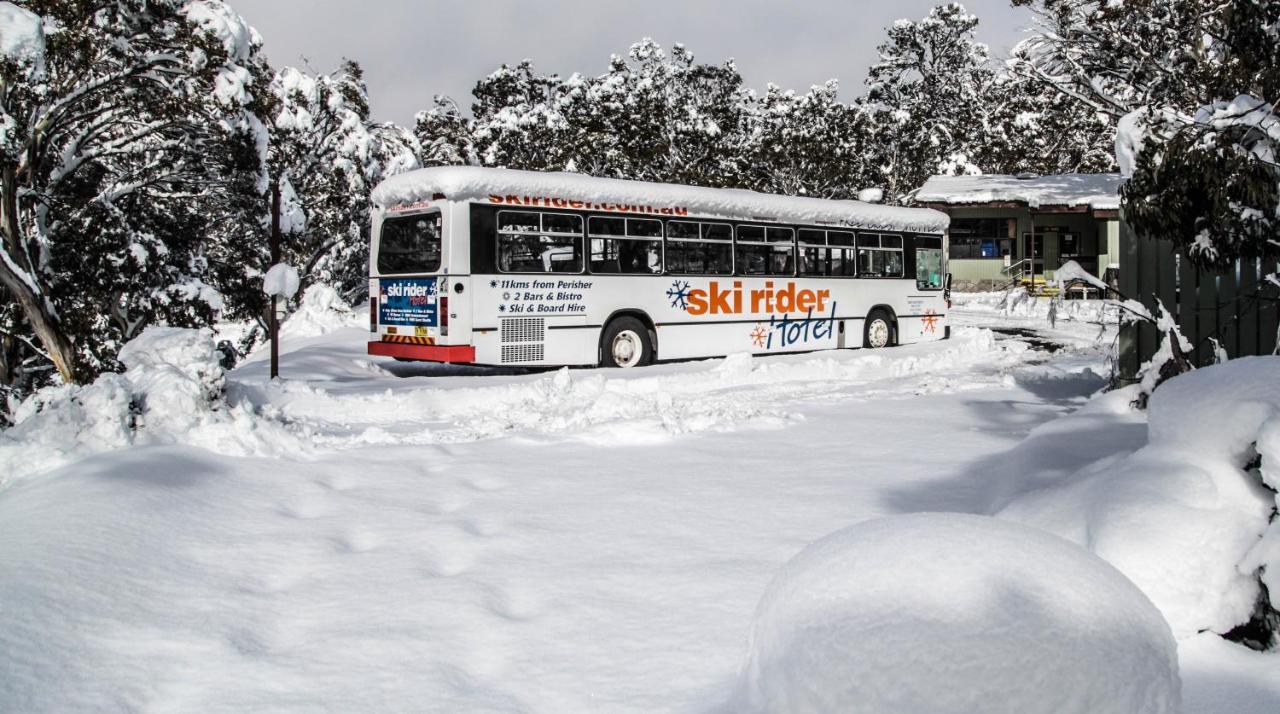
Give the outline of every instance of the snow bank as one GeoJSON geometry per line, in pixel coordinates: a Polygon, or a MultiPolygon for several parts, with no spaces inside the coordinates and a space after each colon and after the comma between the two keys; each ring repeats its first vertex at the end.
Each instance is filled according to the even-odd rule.
{"type": "Polygon", "coordinates": [[[312,285],[304,292],[297,310],[288,316],[281,326],[281,340],[307,338],[325,335],[340,329],[349,328],[367,328],[367,317],[356,313],[349,305],[345,303],[334,288],[328,285],[316,283],[312,285]]]}
{"type": "MultiPolygon", "coordinates": [[[[876,396],[912,397],[920,394],[1004,387],[1011,371],[1025,366],[1027,344],[1014,340],[997,340],[989,330],[957,327],[951,340],[912,346],[888,352],[859,350],[762,357],[741,353],[724,358],[641,370],[563,370],[511,378],[480,369],[462,368],[464,373],[489,375],[448,385],[436,379],[418,380],[391,377],[386,381],[371,381],[389,374],[362,355],[354,361],[347,351],[281,367],[290,380],[268,380],[264,365],[253,359],[236,372],[232,392],[242,399],[269,406],[292,425],[310,424],[319,444],[339,448],[369,444],[428,444],[457,443],[512,436],[568,434],[571,439],[607,445],[660,443],[684,434],[780,428],[797,420],[791,408],[803,402],[829,401],[843,394],[856,400],[876,396]],[[397,429],[408,413],[416,416],[415,429],[397,429]]],[[[389,360],[381,363],[396,372],[438,369],[427,365],[397,365],[389,360]]],[[[348,334],[362,346],[368,328],[354,326],[348,334]]],[[[345,338],[343,332],[336,332],[322,341],[345,338]]]]}
{"type": "Polygon", "coordinates": [[[952,299],[956,308],[965,311],[996,314],[1006,317],[1028,318],[1048,320],[1052,311],[1056,319],[1099,324],[1117,324],[1119,308],[1105,300],[1059,300],[1055,310],[1054,298],[1034,296],[1024,289],[1019,288],[1014,290],[969,293],[953,292],[952,299]]]}
{"type": "Polygon", "coordinates": [[[44,73],[45,45],[42,21],[40,16],[10,2],[0,2],[0,57],[30,70],[38,76],[44,73]]]}
{"type": "Polygon", "coordinates": [[[224,375],[211,331],[151,326],[123,348],[118,356],[127,369],[123,374],[107,373],[88,386],[54,386],[38,392],[15,409],[15,426],[0,433],[0,486],[9,480],[45,472],[88,454],[146,444],[190,444],[229,454],[270,454],[305,452],[304,444],[280,426],[255,416],[247,405],[230,405],[223,399],[224,375]]]}
{"type": "MultiPolygon", "coordinates": [[[[1252,442],[1280,463],[1280,446],[1275,443],[1280,421],[1280,357],[1259,357],[1234,360],[1179,376],[1156,389],[1149,404],[1149,438],[1146,446],[1131,454],[1094,463],[1044,489],[1017,498],[1000,512],[1000,516],[1036,526],[1081,544],[1120,569],[1141,588],[1161,610],[1180,639],[1206,629],[1222,633],[1249,619],[1259,592],[1255,570],[1266,565],[1268,578],[1280,571],[1280,543],[1275,525],[1261,541],[1276,500],[1244,468],[1252,457],[1252,442]]],[[[1276,467],[1264,457],[1265,476],[1275,482],[1276,467]]]]}
{"type": "Polygon", "coordinates": [[[756,612],[737,710],[786,714],[849,712],[895,714],[967,712],[1129,714],[1178,712],[1180,696],[1176,648],[1167,624],[1143,593],[1111,566],[1074,545],[1037,530],[985,517],[955,514],[916,514],[868,521],[830,535],[805,549],[784,566],[769,586],[756,612]]]}
{"type": "Polygon", "coordinates": [[[981,204],[996,202],[1019,202],[1033,208],[1044,206],[1087,206],[1096,210],[1119,210],[1119,187],[1124,182],[1120,174],[1064,174],[1021,178],[1010,175],[931,176],[915,195],[916,203],[981,204]]]}
{"type": "Polygon", "coordinates": [[[778,196],[737,189],[718,189],[601,178],[561,172],[536,172],[474,167],[431,167],[400,174],[385,181],[373,191],[372,201],[384,210],[431,200],[439,193],[452,200],[489,200],[489,196],[514,196],[520,199],[537,199],[537,205],[565,207],[582,207],[640,213],[683,209],[690,215],[743,219],[761,218],[798,223],[834,223],[869,229],[943,233],[950,221],[945,214],[929,209],[896,207],[851,201],[829,201],[810,198],[778,196]]]}

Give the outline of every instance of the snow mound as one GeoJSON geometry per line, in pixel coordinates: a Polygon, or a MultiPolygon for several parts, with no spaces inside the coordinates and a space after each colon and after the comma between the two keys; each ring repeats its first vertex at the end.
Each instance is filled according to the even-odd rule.
{"type": "Polygon", "coordinates": [[[1249,619],[1260,591],[1254,571],[1270,562],[1267,573],[1280,572],[1280,529],[1273,528],[1263,540],[1276,498],[1244,470],[1253,455],[1253,442],[1264,455],[1264,477],[1275,479],[1276,466],[1267,466],[1267,455],[1275,453],[1273,464],[1280,463],[1280,445],[1273,443],[1280,421],[1280,357],[1242,358],[1195,371],[1170,380],[1154,391],[1149,406],[1149,443],[1130,455],[1098,461],[1046,487],[1015,499],[998,515],[1047,530],[1083,545],[1121,570],[1161,609],[1179,640],[1204,630],[1224,633],[1249,619]]]}
{"type": "Polygon", "coordinates": [[[118,357],[127,369],[123,374],[105,373],[92,384],[82,386],[62,385],[41,390],[20,405],[14,413],[15,426],[0,433],[0,486],[12,479],[38,474],[91,454],[135,445],[188,444],[227,454],[275,454],[306,451],[303,443],[281,426],[257,416],[246,404],[229,405],[223,397],[225,377],[211,331],[151,326],[123,347],[118,357]]]}
{"type": "Polygon", "coordinates": [[[992,518],[957,514],[919,514],[878,519],[841,530],[809,546],[782,568],[768,588],[756,612],[736,710],[788,714],[847,712],[898,714],[981,711],[1026,714],[1150,714],[1178,712],[1180,697],[1176,646],[1165,620],[1141,591],[1107,563],[1052,535],[992,518]]]}
{"type": "Polygon", "coordinates": [[[358,314],[344,301],[333,287],[325,284],[313,284],[304,292],[297,310],[290,315],[281,326],[282,339],[299,339],[325,335],[340,329],[365,327],[363,320],[368,319],[358,314]]]}
{"type": "Polygon", "coordinates": [[[287,300],[292,298],[300,287],[300,278],[296,269],[287,264],[280,263],[272,266],[263,277],[263,292],[269,296],[277,296],[287,300]]]}
{"type": "Polygon", "coordinates": [[[1257,440],[1260,429],[1270,420],[1280,414],[1280,359],[1273,357],[1245,357],[1209,368],[1196,370],[1169,381],[1154,392],[1150,400],[1149,439],[1152,444],[1176,445],[1243,464],[1250,458],[1251,444],[1257,440]]]}

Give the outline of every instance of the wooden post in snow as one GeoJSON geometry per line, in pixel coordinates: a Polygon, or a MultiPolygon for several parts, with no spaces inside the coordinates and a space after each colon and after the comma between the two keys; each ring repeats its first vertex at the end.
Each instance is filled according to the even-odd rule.
{"type": "MultiPolygon", "coordinates": [[[[278,265],[281,258],[280,221],[281,195],[278,181],[273,181],[271,185],[271,227],[269,244],[271,266],[278,265]]],[[[273,293],[271,297],[268,322],[271,343],[270,360],[270,379],[278,378],[279,347],[278,342],[279,328],[277,314],[278,295],[273,293]]]]}

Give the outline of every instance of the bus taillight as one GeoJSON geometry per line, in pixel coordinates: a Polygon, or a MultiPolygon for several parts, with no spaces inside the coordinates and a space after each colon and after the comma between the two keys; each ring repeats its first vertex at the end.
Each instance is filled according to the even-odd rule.
{"type": "Polygon", "coordinates": [[[375,295],[371,295],[369,300],[370,310],[370,332],[376,332],[378,328],[377,320],[378,318],[378,300],[375,295]]]}
{"type": "Polygon", "coordinates": [[[448,335],[449,311],[448,305],[449,301],[448,296],[441,296],[439,300],[439,324],[441,337],[448,335]]]}

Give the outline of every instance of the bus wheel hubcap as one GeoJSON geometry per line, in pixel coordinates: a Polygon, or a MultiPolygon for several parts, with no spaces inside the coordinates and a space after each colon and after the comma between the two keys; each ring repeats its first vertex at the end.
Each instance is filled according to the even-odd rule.
{"type": "Polygon", "coordinates": [[[881,319],[877,319],[871,323],[869,331],[869,341],[871,346],[876,348],[883,347],[888,344],[889,330],[887,323],[881,319]]]}
{"type": "Polygon", "coordinates": [[[615,363],[621,367],[631,367],[638,363],[642,352],[639,338],[634,332],[624,331],[615,336],[612,343],[611,352],[615,363]]]}

